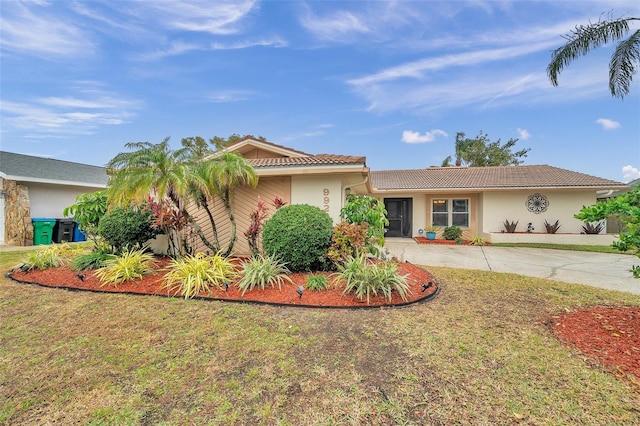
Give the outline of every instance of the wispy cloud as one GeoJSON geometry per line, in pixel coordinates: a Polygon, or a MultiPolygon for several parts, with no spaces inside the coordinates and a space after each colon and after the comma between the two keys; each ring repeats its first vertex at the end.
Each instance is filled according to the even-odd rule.
{"type": "Polygon", "coordinates": [[[306,130],[302,131],[298,133],[287,135],[279,138],[280,141],[286,142],[298,139],[305,138],[309,138],[319,136],[326,134],[327,130],[333,128],[335,125],[328,123],[321,124],[315,125],[306,130]]]}
{"type": "Polygon", "coordinates": [[[111,95],[98,89],[93,89],[94,94],[78,93],[79,97],[46,97],[16,101],[3,99],[0,105],[0,114],[6,131],[18,129],[36,134],[40,133],[64,135],[94,134],[101,125],[120,125],[130,122],[142,105],[137,101],[111,95]]]}
{"type": "Polygon", "coordinates": [[[343,10],[332,12],[323,16],[313,13],[308,7],[306,11],[300,18],[300,24],[308,31],[318,38],[324,40],[345,42],[352,34],[364,34],[370,32],[370,28],[366,24],[363,19],[354,13],[343,10]]]}
{"type": "Polygon", "coordinates": [[[596,123],[600,124],[604,130],[612,130],[617,129],[621,127],[620,123],[614,120],[605,118],[600,118],[596,120],[596,123]]]}
{"type": "Polygon", "coordinates": [[[66,20],[59,14],[52,14],[47,4],[30,4],[31,8],[21,2],[11,1],[2,3],[2,14],[0,14],[0,26],[2,30],[0,34],[0,45],[3,51],[8,51],[20,54],[28,54],[47,58],[70,57],[93,54],[95,46],[89,33],[74,24],[70,20],[66,20]]]}
{"type": "Polygon", "coordinates": [[[212,92],[206,95],[205,99],[210,102],[217,103],[228,103],[245,101],[251,99],[252,96],[255,96],[255,93],[250,91],[236,90],[223,90],[225,91],[212,92]]]}
{"type": "Polygon", "coordinates": [[[629,182],[633,180],[638,179],[640,178],[640,169],[636,168],[631,165],[627,165],[622,167],[622,174],[625,182],[629,182]]]}
{"type": "Polygon", "coordinates": [[[421,135],[419,132],[408,130],[403,131],[401,140],[406,143],[412,144],[425,143],[433,142],[438,136],[443,136],[445,137],[449,135],[445,131],[438,129],[433,129],[435,130],[428,131],[421,135]]]}
{"type": "Polygon", "coordinates": [[[213,50],[230,50],[243,49],[255,47],[271,47],[280,48],[288,46],[288,42],[280,37],[270,37],[272,38],[267,38],[252,40],[243,40],[230,43],[211,43],[210,47],[213,50]]]}
{"type": "Polygon", "coordinates": [[[180,0],[171,2],[159,1],[141,2],[137,8],[129,9],[140,17],[152,17],[153,21],[162,27],[181,31],[198,32],[204,32],[216,35],[224,35],[235,34],[241,31],[240,21],[246,17],[256,6],[257,2],[253,0],[243,1],[188,1],[180,0]]]}
{"type": "Polygon", "coordinates": [[[530,138],[531,136],[531,135],[528,130],[519,128],[517,128],[518,135],[518,139],[522,140],[526,140],[530,138]]]}

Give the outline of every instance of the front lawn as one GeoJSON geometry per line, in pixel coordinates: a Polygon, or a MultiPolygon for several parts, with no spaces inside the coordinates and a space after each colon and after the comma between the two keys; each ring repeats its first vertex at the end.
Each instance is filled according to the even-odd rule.
{"type": "MultiPolygon", "coordinates": [[[[553,316],[579,307],[611,304],[640,305],[640,296],[508,274],[429,267],[441,284],[441,294],[431,302],[400,309],[354,310],[308,309],[259,306],[154,297],[84,293],[35,287],[0,278],[0,424],[321,424],[636,424],[640,423],[640,389],[607,373],[604,367],[559,343],[549,329],[553,316]]],[[[2,253],[0,268],[4,273],[23,257],[24,253],[2,253]]]]}

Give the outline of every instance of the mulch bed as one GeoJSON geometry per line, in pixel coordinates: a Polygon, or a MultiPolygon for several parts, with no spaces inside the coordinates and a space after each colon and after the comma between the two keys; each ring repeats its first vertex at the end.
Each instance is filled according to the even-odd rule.
{"type": "Polygon", "coordinates": [[[593,363],[603,366],[614,375],[635,384],[640,386],[640,307],[615,306],[607,307],[598,306],[583,309],[557,316],[551,326],[559,340],[585,354],[593,363]]]}
{"type": "MultiPolygon", "coordinates": [[[[430,240],[425,237],[418,236],[413,238],[417,243],[421,244],[425,244],[448,245],[471,245],[470,241],[466,240],[460,243],[453,240],[440,239],[436,239],[430,240]]],[[[485,245],[489,245],[486,242],[485,245]]]]}
{"type": "MultiPolygon", "coordinates": [[[[334,282],[330,272],[316,272],[315,275],[325,275],[331,285],[329,289],[321,291],[311,291],[306,289],[306,280],[312,273],[289,273],[293,283],[284,282],[281,288],[254,289],[242,295],[235,283],[231,283],[228,289],[214,288],[210,291],[199,294],[196,298],[238,302],[250,302],[270,304],[279,304],[312,307],[329,307],[350,308],[392,306],[401,306],[427,300],[436,296],[439,291],[439,286],[431,275],[423,269],[410,263],[398,263],[398,274],[407,276],[410,292],[405,302],[395,290],[390,301],[382,296],[372,296],[369,303],[350,294],[342,295],[344,286],[334,282]],[[305,287],[301,298],[296,289],[301,285],[305,287]],[[425,291],[423,284],[430,285],[425,291]]],[[[37,284],[43,286],[67,289],[103,292],[154,295],[176,297],[182,297],[174,292],[170,293],[163,286],[163,269],[168,262],[168,258],[160,258],[157,262],[156,274],[149,275],[139,280],[129,281],[115,286],[102,284],[92,271],[84,271],[82,280],[77,276],[78,272],[66,267],[51,268],[44,270],[34,270],[27,273],[15,269],[9,276],[14,280],[23,283],[37,284]]]]}

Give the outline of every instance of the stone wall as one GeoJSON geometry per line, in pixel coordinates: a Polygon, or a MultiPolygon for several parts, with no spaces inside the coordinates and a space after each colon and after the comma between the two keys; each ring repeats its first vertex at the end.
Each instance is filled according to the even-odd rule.
{"type": "Polygon", "coordinates": [[[28,246],[33,244],[34,233],[30,213],[30,205],[29,192],[27,187],[22,185],[18,185],[16,181],[2,179],[2,190],[5,195],[5,244],[17,246],[28,246]]]}

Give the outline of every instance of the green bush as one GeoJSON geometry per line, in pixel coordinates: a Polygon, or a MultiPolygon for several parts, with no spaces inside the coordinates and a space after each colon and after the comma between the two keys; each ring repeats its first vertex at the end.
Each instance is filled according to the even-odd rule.
{"type": "Polygon", "coordinates": [[[153,226],[154,216],[152,212],[145,209],[116,207],[107,212],[100,220],[98,228],[98,234],[119,253],[125,249],[142,247],[147,241],[153,238],[157,235],[157,229],[153,226]]]}
{"type": "Polygon", "coordinates": [[[327,257],[335,263],[344,262],[347,258],[356,256],[362,252],[368,252],[367,247],[369,238],[367,233],[368,225],[366,222],[362,223],[354,223],[342,222],[333,227],[331,241],[331,245],[327,253],[327,257]]]}
{"type": "Polygon", "coordinates": [[[328,289],[328,280],[326,276],[322,275],[312,275],[307,278],[305,285],[307,289],[311,291],[320,291],[328,289]]]}
{"type": "Polygon", "coordinates": [[[456,240],[456,241],[460,239],[462,235],[462,231],[460,227],[456,226],[449,226],[444,229],[443,235],[446,240],[456,240]]]}
{"type": "Polygon", "coordinates": [[[146,275],[153,273],[155,270],[155,259],[152,254],[146,253],[143,248],[138,250],[131,250],[123,252],[120,256],[110,255],[104,266],[96,271],[95,274],[100,280],[103,285],[109,284],[115,286],[129,280],[141,279],[146,275]]]}
{"type": "Polygon", "coordinates": [[[198,253],[193,256],[188,256],[178,259],[173,259],[167,267],[168,271],[163,280],[164,282],[163,287],[168,289],[169,292],[179,293],[187,299],[197,296],[200,292],[209,291],[214,286],[220,288],[227,282],[234,278],[236,274],[236,267],[230,259],[217,254],[213,256],[208,256],[203,253],[198,253]]]}
{"type": "Polygon", "coordinates": [[[290,270],[294,272],[326,269],[328,265],[326,254],[331,241],[332,223],[330,216],[319,208],[304,204],[286,206],[280,209],[267,221],[263,230],[263,249],[269,256],[278,258],[287,264],[290,270]]]}
{"type": "Polygon", "coordinates": [[[407,301],[407,295],[411,293],[405,276],[399,275],[397,271],[397,264],[384,261],[371,264],[363,253],[358,256],[350,258],[343,264],[338,265],[339,271],[336,275],[339,280],[344,280],[346,283],[343,294],[353,293],[362,301],[365,297],[369,305],[371,296],[383,295],[386,299],[390,301],[392,297],[392,291],[396,290],[403,300],[407,301]]]}
{"type": "Polygon", "coordinates": [[[267,286],[274,287],[277,283],[279,290],[284,281],[293,282],[291,278],[287,275],[289,271],[284,263],[275,258],[261,255],[256,255],[242,265],[242,277],[237,286],[242,290],[242,296],[247,291],[253,290],[256,287],[264,290],[267,286]]]}

